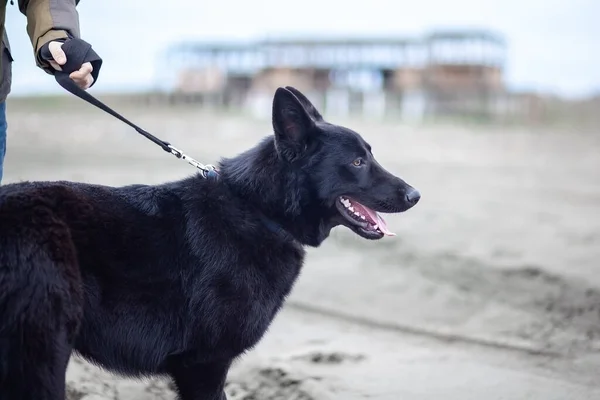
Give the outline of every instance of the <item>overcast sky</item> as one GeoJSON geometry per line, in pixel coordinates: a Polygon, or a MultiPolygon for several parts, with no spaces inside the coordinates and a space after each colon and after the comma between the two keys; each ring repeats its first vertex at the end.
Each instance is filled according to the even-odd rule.
{"type": "MultiPolygon", "coordinates": [[[[388,0],[351,1],[345,0],[261,1],[239,0],[81,0],[79,10],[83,38],[91,43],[104,60],[100,80],[94,90],[143,88],[157,85],[156,61],[164,47],[175,41],[194,38],[205,39],[257,38],[266,35],[299,34],[404,35],[419,35],[432,28],[481,27],[497,30],[507,38],[509,47],[506,81],[510,86],[521,89],[539,89],[569,96],[576,96],[600,90],[600,0],[422,0],[418,1],[388,0]]],[[[26,34],[26,20],[17,7],[8,5],[6,24],[14,55],[13,94],[60,90],[52,78],[35,68],[30,44],[26,34]]]]}

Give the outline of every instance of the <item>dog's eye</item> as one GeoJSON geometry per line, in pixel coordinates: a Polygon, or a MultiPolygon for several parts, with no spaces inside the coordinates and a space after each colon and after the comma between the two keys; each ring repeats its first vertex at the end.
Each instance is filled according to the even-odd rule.
{"type": "Polygon", "coordinates": [[[356,167],[358,167],[364,164],[364,162],[362,158],[358,158],[356,159],[351,163],[356,167]]]}

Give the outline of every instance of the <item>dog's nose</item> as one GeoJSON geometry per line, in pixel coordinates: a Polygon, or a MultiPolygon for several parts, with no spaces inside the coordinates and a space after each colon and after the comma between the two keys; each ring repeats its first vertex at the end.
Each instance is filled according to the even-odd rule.
{"type": "Polygon", "coordinates": [[[414,189],[411,189],[406,195],[406,199],[410,204],[414,205],[420,200],[421,196],[418,190],[414,189]]]}

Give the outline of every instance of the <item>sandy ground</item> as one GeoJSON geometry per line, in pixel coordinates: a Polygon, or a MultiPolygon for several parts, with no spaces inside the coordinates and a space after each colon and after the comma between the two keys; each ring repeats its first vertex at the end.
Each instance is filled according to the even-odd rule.
{"type": "MultiPolygon", "coordinates": [[[[323,247],[310,250],[306,266],[286,306],[262,342],[236,363],[230,374],[227,389],[231,399],[257,400],[392,399],[600,399],[600,171],[600,132],[563,132],[441,126],[413,127],[396,123],[373,123],[366,121],[336,121],[358,130],[373,146],[376,157],[388,168],[422,191],[422,201],[410,213],[386,218],[398,237],[375,242],[362,240],[344,228],[337,228],[323,247]]],[[[9,142],[4,181],[66,179],[108,184],[155,183],[181,178],[194,172],[192,167],[168,155],[124,125],[87,106],[68,107],[59,112],[48,106],[27,110],[9,105],[9,142]]],[[[269,123],[234,115],[183,110],[128,107],[127,114],[148,129],[205,163],[246,149],[270,131],[269,123]]],[[[175,399],[168,382],[160,379],[139,381],[119,378],[74,357],[69,370],[70,399],[175,399]]]]}

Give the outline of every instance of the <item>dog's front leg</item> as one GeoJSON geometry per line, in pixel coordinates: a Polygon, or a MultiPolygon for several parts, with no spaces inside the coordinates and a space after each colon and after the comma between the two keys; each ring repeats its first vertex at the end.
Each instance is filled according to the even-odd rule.
{"type": "Polygon", "coordinates": [[[224,387],[230,363],[225,363],[209,363],[185,365],[183,364],[175,365],[170,368],[170,374],[174,380],[176,386],[181,400],[228,400],[224,391],[224,387]]]}

